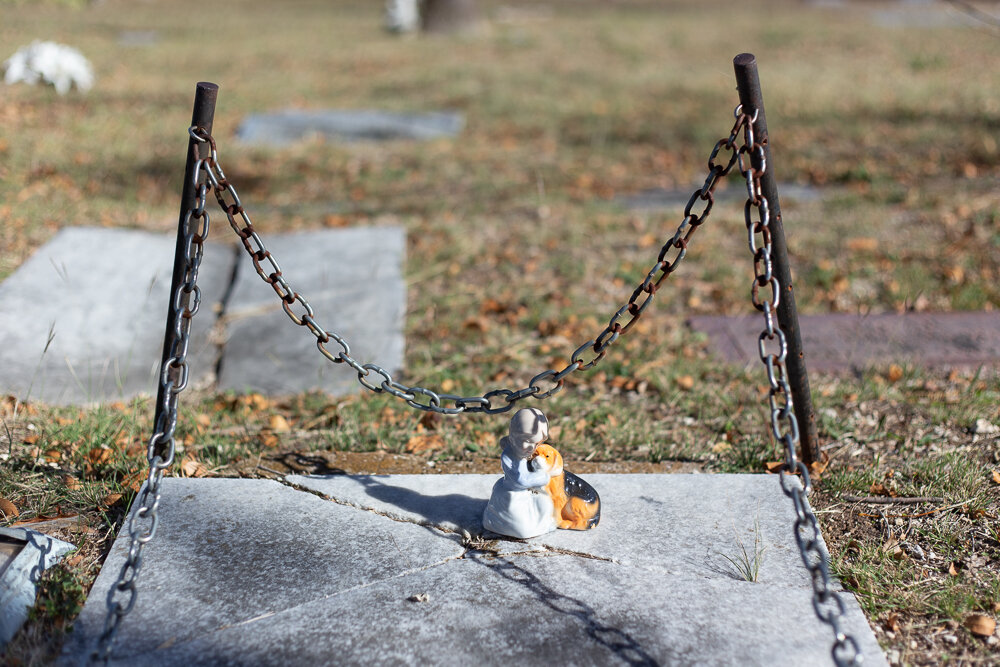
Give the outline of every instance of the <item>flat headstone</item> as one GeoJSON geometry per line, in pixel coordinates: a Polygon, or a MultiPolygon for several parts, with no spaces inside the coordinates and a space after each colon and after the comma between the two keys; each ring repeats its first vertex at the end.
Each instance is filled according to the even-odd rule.
{"type": "MultiPolygon", "coordinates": [[[[426,476],[289,478],[328,494],[329,499],[264,480],[166,479],[158,535],[146,548],[136,607],[121,625],[112,663],[169,665],[232,664],[607,664],[620,661],[636,664],[830,664],[831,631],[812,613],[810,580],[794,548],[792,507],[773,476],[587,475],[602,496],[602,522],[593,532],[562,532],[529,540],[463,541],[459,526],[475,536],[483,533],[477,518],[498,475],[426,476]],[[752,544],[754,520],[758,520],[765,550],[758,582],[741,581],[720,554],[737,555],[736,534],[752,544]]],[[[127,534],[119,536],[64,649],[64,664],[83,664],[103,627],[106,594],[117,575],[128,546],[127,534]]],[[[854,596],[843,594],[847,611],[844,628],[858,640],[869,664],[886,664],[854,596]]]]}
{"type": "MultiPolygon", "coordinates": [[[[972,368],[1000,364],[1000,312],[952,312],[860,315],[846,314],[800,315],[799,319],[807,369],[822,371],[856,371],[871,365],[894,363],[906,363],[925,367],[972,368]]],[[[693,329],[707,334],[713,350],[723,359],[738,364],[759,363],[757,342],[763,327],[762,317],[749,315],[736,317],[720,316],[694,316],[687,321],[693,329]]]]}
{"type": "MultiPolygon", "coordinates": [[[[701,187],[700,183],[687,188],[652,188],[635,193],[616,196],[616,200],[628,209],[649,211],[670,210],[684,207],[690,199],[694,191],[701,187]]],[[[778,184],[779,201],[811,202],[819,199],[824,195],[821,189],[812,186],[790,183],[778,184]]],[[[734,186],[715,190],[714,197],[716,202],[743,202],[746,197],[746,189],[734,184],[734,186]]],[[[695,207],[700,211],[704,207],[695,207]]]]}
{"type": "Polygon", "coordinates": [[[244,119],[237,131],[237,137],[242,141],[253,144],[278,145],[291,143],[314,135],[318,135],[340,141],[422,140],[455,137],[462,131],[465,122],[464,115],[458,112],[405,113],[376,110],[331,110],[288,110],[270,113],[253,114],[244,119]]]}
{"type": "MultiPolygon", "coordinates": [[[[175,242],[174,236],[132,230],[68,228],[59,232],[0,285],[0,369],[0,392],[51,403],[77,403],[121,400],[157,389],[175,242]]],[[[193,322],[188,358],[191,384],[268,393],[294,393],[314,388],[337,394],[357,390],[356,374],[342,364],[331,365],[316,351],[316,338],[287,318],[274,291],[258,277],[249,258],[224,237],[207,245],[198,280],[203,302],[193,322]],[[227,294],[226,315],[218,328],[218,311],[227,294]]],[[[322,325],[343,335],[352,344],[351,353],[362,362],[374,361],[392,374],[403,365],[405,290],[401,267],[405,250],[405,231],[396,227],[367,227],[269,236],[264,240],[278,258],[287,281],[308,299],[322,325]]],[[[331,341],[330,348],[336,354],[341,348],[331,341]]],[[[294,312],[305,312],[298,303],[294,312]]]]}
{"type": "MultiPolygon", "coordinates": [[[[78,403],[117,400],[156,391],[163,340],[175,242],[172,236],[132,230],[83,228],[64,228],[0,284],[0,369],[0,392],[53,403],[78,403]]],[[[231,272],[233,252],[206,252],[199,277],[204,307],[194,319],[189,357],[192,382],[197,383],[213,370],[216,352],[207,335],[213,321],[211,305],[220,300],[231,272]]]]}
{"type": "MultiPolygon", "coordinates": [[[[292,288],[306,297],[320,325],[343,336],[350,346],[351,355],[360,362],[374,362],[392,374],[402,366],[404,349],[403,325],[406,303],[405,284],[402,275],[402,263],[405,252],[405,230],[397,227],[367,227],[280,235],[264,239],[292,288]]],[[[219,389],[252,390],[271,394],[294,393],[317,388],[335,394],[358,390],[357,374],[344,364],[331,364],[317,350],[316,338],[304,327],[297,326],[286,316],[273,289],[259,278],[247,256],[241,252],[238,274],[226,311],[226,342],[219,377],[219,389]]],[[[343,349],[332,339],[326,347],[335,355],[343,349]]],[[[298,302],[291,308],[298,316],[306,312],[298,302]]]]}
{"type": "Polygon", "coordinates": [[[56,563],[67,553],[75,548],[72,544],[53,538],[34,530],[23,528],[0,528],[0,649],[8,642],[27,619],[36,598],[37,585],[43,572],[56,563]]]}

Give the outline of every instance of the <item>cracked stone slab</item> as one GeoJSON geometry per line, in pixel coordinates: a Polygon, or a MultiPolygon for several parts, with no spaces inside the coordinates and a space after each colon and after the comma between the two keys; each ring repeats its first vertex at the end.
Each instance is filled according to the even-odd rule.
{"type": "MultiPolygon", "coordinates": [[[[375,514],[340,505],[269,480],[229,479],[202,480],[169,478],[164,481],[157,537],[146,546],[138,601],[123,628],[116,656],[125,663],[144,662],[136,656],[160,649],[166,643],[185,643],[226,628],[267,625],[253,622],[313,601],[340,596],[346,592],[400,577],[460,556],[464,552],[456,536],[413,524],[393,522],[375,514]]],[[[84,663],[103,629],[106,594],[121,570],[129,545],[127,530],[118,537],[77,621],[65,651],[67,661],[84,663]]]]}
{"type": "MultiPolygon", "coordinates": [[[[813,616],[810,588],[768,577],[752,583],[709,572],[675,572],[554,549],[517,553],[463,550],[457,536],[419,523],[430,509],[414,500],[396,513],[341,504],[267,480],[165,479],[159,535],[147,548],[136,608],[123,624],[112,663],[125,665],[446,664],[728,664],[773,665],[830,664],[831,631],[813,616]]],[[[120,535],[64,650],[63,664],[81,664],[102,627],[105,594],[121,563],[127,537],[120,535]]],[[[431,506],[453,504],[458,515],[468,516],[474,476],[428,476],[431,487],[390,476],[379,482],[416,493],[433,488],[431,506]]],[[[869,664],[886,664],[863,615],[852,596],[846,596],[845,628],[858,639],[869,664]]],[[[637,475],[619,488],[603,475],[591,475],[606,499],[617,494],[640,493],[665,502],[651,487],[671,483],[672,476],[637,475]]],[[[710,486],[675,495],[678,511],[696,511],[701,497],[719,492],[710,486]]],[[[646,532],[665,536],[686,531],[688,525],[667,526],[647,508],[646,532]]],[[[668,558],[674,542],[650,542],[645,561],[668,558]]],[[[712,476],[677,476],[704,482],[712,476]]],[[[398,496],[384,495],[382,503],[398,502],[398,496]]]]}
{"type": "Polygon", "coordinates": [[[404,113],[375,110],[290,110],[250,115],[241,124],[237,131],[237,137],[242,141],[253,144],[274,145],[286,145],[313,135],[318,135],[342,141],[422,140],[455,137],[462,131],[465,123],[464,115],[459,112],[404,113]]]}
{"type": "MultiPolygon", "coordinates": [[[[131,664],[186,665],[388,664],[395,665],[607,665],[612,664],[671,665],[708,664],[789,666],[829,664],[830,629],[811,620],[812,608],[807,592],[757,584],[677,578],[571,556],[459,559],[415,573],[401,580],[379,583],[332,598],[310,602],[256,622],[225,629],[133,657],[131,664]],[[427,602],[412,602],[408,597],[427,592],[427,602]]],[[[854,608],[846,620],[845,629],[861,637],[867,664],[885,665],[863,615],[854,608]]]]}
{"type": "MultiPolygon", "coordinates": [[[[280,235],[264,239],[291,286],[308,300],[320,325],[346,338],[354,358],[362,362],[374,362],[392,374],[402,367],[404,350],[403,321],[406,304],[405,284],[401,273],[405,249],[405,231],[399,227],[367,227],[280,235]]],[[[241,254],[239,272],[227,306],[226,325],[227,339],[218,380],[220,389],[252,390],[270,394],[288,394],[319,388],[334,395],[358,390],[357,374],[343,364],[331,364],[318,352],[314,335],[289,320],[272,288],[259,278],[245,254],[241,254]]],[[[332,339],[327,347],[335,356],[343,349],[332,339]]],[[[297,303],[292,309],[299,316],[306,311],[297,303]]]]}
{"type": "MultiPolygon", "coordinates": [[[[3,369],[0,392],[52,403],[78,403],[123,400],[140,393],[155,393],[162,348],[175,242],[172,236],[132,230],[85,228],[63,228],[0,285],[0,311],[6,315],[0,322],[0,365],[3,369]]],[[[191,382],[198,383],[212,372],[216,353],[207,336],[212,323],[212,305],[220,300],[230,273],[233,254],[221,248],[210,248],[202,263],[199,282],[203,296],[202,316],[194,318],[190,350],[191,382]]]]}
{"type": "MultiPolygon", "coordinates": [[[[766,555],[760,566],[759,581],[810,589],[812,580],[802,564],[792,536],[793,506],[781,491],[777,475],[589,474],[583,477],[596,488],[602,499],[601,523],[591,531],[560,530],[524,541],[501,542],[523,548],[547,548],[579,553],[660,572],[726,580],[732,579],[732,569],[720,554],[739,555],[738,538],[752,546],[756,521],[766,555]]],[[[317,491],[341,503],[376,511],[391,517],[454,531],[464,530],[473,535],[483,535],[482,516],[497,476],[467,474],[463,475],[366,475],[290,476],[286,478],[292,484],[317,491]]]]}
{"type": "MultiPolygon", "coordinates": [[[[1000,365],[1000,312],[952,312],[860,315],[846,314],[800,315],[801,334],[808,370],[833,372],[861,370],[870,365],[894,363],[910,363],[926,367],[971,368],[1000,365]]],[[[695,316],[687,321],[691,328],[706,334],[715,353],[727,361],[740,364],[759,364],[757,341],[763,327],[761,318],[752,316],[695,316]]]]}

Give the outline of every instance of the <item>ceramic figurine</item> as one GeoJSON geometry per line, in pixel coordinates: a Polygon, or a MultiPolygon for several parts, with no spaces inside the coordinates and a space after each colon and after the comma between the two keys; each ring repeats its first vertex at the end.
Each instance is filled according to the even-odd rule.
{"type": "Polygon", "coordinates": [[[496,482],[483,517],[483,527],[495,533],[518,538],[534,537],[559,528],[585,530],[597,525],[600,517],[600,501],[597,493],[591,486],[575,475],[564,471],[562,457],[553,447],[542,443],[548,436],[548,422],[539,409],[527,408],[518,411],[510,421],[509,435],[499,441],[502,448],[501,461],[504,477],[496,482]]]}

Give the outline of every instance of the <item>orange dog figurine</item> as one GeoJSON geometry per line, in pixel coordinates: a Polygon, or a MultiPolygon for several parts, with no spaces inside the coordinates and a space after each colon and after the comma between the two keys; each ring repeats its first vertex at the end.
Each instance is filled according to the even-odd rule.
{"type": "Polygon", "coordinates": [[[600,498],[593,487],[575,474],[564,470],[562,457],[556,449],[547,444],[539,444],[527,464],[533,470],[545,469],[551,477],[544,491],[551,497],[554,508],[554,516],[557,526],[562,529],[585,530],[595,527],[600,521],[600,498]]]}

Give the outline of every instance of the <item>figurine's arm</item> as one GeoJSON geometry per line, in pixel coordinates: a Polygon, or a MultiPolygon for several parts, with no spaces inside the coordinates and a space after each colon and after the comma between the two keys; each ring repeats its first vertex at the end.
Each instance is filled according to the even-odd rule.
{"type": "Polygon", "coordinates": [[[548,473],[545,469],[531,470],[527,459],[514,459],[505,451],[501,457],[501,462],[505,476],[511,483],[522,488],[532,488],[544,486],[549,482],[549,477],[548,473]]]}

